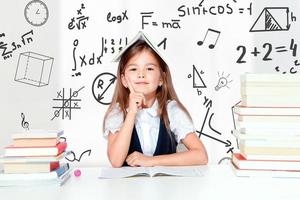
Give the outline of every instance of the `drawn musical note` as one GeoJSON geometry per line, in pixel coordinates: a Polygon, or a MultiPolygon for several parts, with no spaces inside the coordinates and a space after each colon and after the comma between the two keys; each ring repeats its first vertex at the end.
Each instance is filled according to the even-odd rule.
{"type": "Polygon", "coordinates": [[[207,46],[211,49],[213,49],[215,46],[218,40],[219,36],[221,32],[216,30],[211,29],[209,28],[206,33],[204,39],[202,41],[198,41],[197,43],[199,46],[203,45],[206,39],[207,35],[212,35],[208,37],[210,41],[209,44],[209,46],[207,46]]]}
{"type": "Polygon", "coordinates": [[[21,125],[25,130],[29,130],[29,124],[26,120],[25,122],[25,116],[22,112],[21,115],[22,120],[21,125]]]}

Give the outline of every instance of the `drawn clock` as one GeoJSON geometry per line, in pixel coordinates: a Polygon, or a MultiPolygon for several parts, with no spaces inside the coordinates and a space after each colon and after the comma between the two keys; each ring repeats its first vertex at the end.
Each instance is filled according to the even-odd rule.
{"type": "Polygon", "coordinates": [[[26,6],[24,10],[24,14],[26,21],[30,24],[34,26],[40,26],[44,25],[47,21],[49,16],[49,11],[45,3],[39,0],[31,0],[26,6]]]}

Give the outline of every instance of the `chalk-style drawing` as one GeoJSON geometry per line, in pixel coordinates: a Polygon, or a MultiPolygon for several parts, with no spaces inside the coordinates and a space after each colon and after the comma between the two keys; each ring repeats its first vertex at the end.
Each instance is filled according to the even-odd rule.
{"type": "Polygon", "coordinates": [[[250,32],[256,32],[275,31],[288,31],[290,27],[289,18],[289,8],[287,7],[267,7],[262,10],[262,11],[259,16],[256,20],[252,27],[251,26],[250,32]]]}
{"type": "Polygon", "coordinates": [[[202,78],[200,74],[202,74],[203,74],[203,73],[202,69],[200,73],[199,73],[196,67],[195,66],[194,64],[193,67],[193,88],[205,88],[207,87],[202,78]]]}
{"type": "Polygon", "coordinates": [[[19,59],[18,61],[17,68],[15,76],[15,81],[35,86],[40,87],[48,85],[50,79],[54,58],[39,54],[32,52],[24,52],[19,55],[19,59]]]}
{"type": "Polygon", "coordinates": [[[223,71],[221,77],[218,71],[218,73],[219,79],[217,85],[215,86],[215,90],[218,91],[222,88],[225,87],[229,88],[228,85],[231,81],[232,83],[232,80],[229,81],[228,78],[230,75],[229,73],[225,78],[224,73],[223,71]]]}
{"type": "Polygon", "coordinates": [[[75,98],[79,96],[79,91],[81,91],[84,87],[84,86],[82,87],[76,91],[72,91],[71,87],[70,89],[69,92],[69,96],[68,98],[64,98],[66,97],[64,87],[62,91],[57,92],[57,97],[54,99],[53,100],[57,102],[59,102],[59,106],[53,106],[54,110],[55,108],[54,115],[51,120],[52,120],[57,117],[62,116],[62,119],[69,118],[69,120],[71,120],[72,112],[72,110],[77,109],[81,109],[81,107],[77,104],[82,100],[79,98],[75,98]]]}
{"type": "Polygon", "coordinates": [[[199,46],[203,45],[207,38],[208,42],[208,47],[211,49],[215,48],[217,42],[219,38],[221,32],[216,30],[212,29],[209,28],[206,32],[206,33],[203,40],[197,42],[197,43],[199,46]]]}
{"type": "Polygon", "coordinates": [[[42,1],[38,0],[32,0],[25,6],[24,13],[25,18],[28,23],[34,26],[40,26],[44,25],[47,21],[49,17],[49,11],[46,4],[42,1]]]}
{"type": "Polygon", "coordinates": [[[93,83],[92,88],[93,95],[97,102],[98,102],[104,105],[109,105],[111,102],[111,95],[107,95],[107,93],[111,93],[112,95],[113,87],[114,82],[115,84],[116,77],[115,75],[108,72],[104,72],[106,73],[102,73],[96,77],[93,83]]]}
{"type": "Polygon", "coordinates": [[[215,141],[221,143],[227,147],[228,147],[228,149],[226,153],[233,152],[234,147],[232,147],[232,144],[230,140],[225,140],[220,138],[220,137],[222,134],[222,133],[214,128],[213,129],[212,123],[212,119],[214,115],[214,113],[208,114],[210,113],[210,109],[212,106],[212,100],[208,99],[205,95],[204,97],[204,102],[203,104],[207,109],[202,125],[201,129],[195,131],[199,134],[199,138],[202,136],[206,137],[215,141]],[[217,133],[218,137],[213,134],[208,134],[208,133],[204,131],[205,126],[207,126],[208,124],[209,130],[210,130],[215,133],[217,133]],[[209,115],[209,119],[207,123],[207,121],[209,115]]]}
{"type": "Polygon", "coordinates": [[[64,158],[67,160],[71,162],[78,161],[76,162],[80,162],[84,154],[88,154],[89,157],[91,153],[91,149],[87,149],[89,150],[86,150],[80,154],[81,155],[77,158],[75,153],[73,152],[75,151],[71,151],[70,154],[69,154],[64,158]]]}
{"type": "Polygon", "coordinates": [[[26,120],[25,122],[25,117],[24,113],[21,113],[21,119],[22,117],[21,125],[27,132],[29,129],[29,124],[26,120]]]}

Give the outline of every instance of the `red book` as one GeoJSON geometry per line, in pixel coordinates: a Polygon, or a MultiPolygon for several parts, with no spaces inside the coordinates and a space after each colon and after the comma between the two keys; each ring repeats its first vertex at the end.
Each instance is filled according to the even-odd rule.
{"type": "Polygon", "coordinates": [[[46,162],[43,162],[39,163],[4,163],[3,165],[4,173],[44,173],[50,172],[57,169],[59,166],[59,162],[49,162],[51,163],[46,162]]]}
{"type": "Polygon", "coordinates": [[[239,153],[233,153],[232,156],[232,163],[240,169],[247,169],[266,170],[300,170],[300,160],[253,160],[247,159],[244,157],[239,153]]]}
{"type": "Polygon", "coordinates": [[[55,146],[32,147],[17,147],[10,145],[12,146],[5,147],[5,154],[4,152],[5,157],[9,157],[28,156],[56,156],[60,154],[66,150],[67,144],[66,142],[60,142],[55,146]]]}

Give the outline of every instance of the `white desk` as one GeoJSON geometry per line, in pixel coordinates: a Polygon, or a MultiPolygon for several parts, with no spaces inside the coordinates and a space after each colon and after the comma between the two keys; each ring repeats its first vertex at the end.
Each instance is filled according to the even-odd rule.
{"type": "Polygon", "coordinates": [[[247,199],[251,200],[264,199],[269,200],[282,199],[280,200],[300,199],[300,179],[266,178],[257,178],[235,177],[229,165],[208,166],[208,169],[203,177],[192,178],[182,177],[156,177],[152,178],[146,177],[140,177],[121,179],[98,179],[99,172],[99,168],[81,168],[81,177],[75,177],[72,173],[72,177],[61,187],[55,186],[16,187],[8,188],[0,188],[0,200],[7,200],[23,199],[34,200],[45,200],[49,199],[64,200],[74,200],[78,199],[87,200],[126,199],[136,199],[141,200],[145,199],[154,200],[170,200],[201,199],[205,200],[210,199],[228,199],[232,200],[236,199],[243,200],[247,199]]]}

